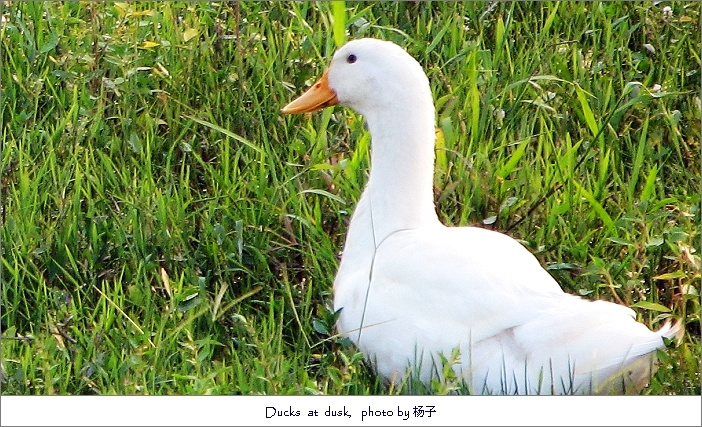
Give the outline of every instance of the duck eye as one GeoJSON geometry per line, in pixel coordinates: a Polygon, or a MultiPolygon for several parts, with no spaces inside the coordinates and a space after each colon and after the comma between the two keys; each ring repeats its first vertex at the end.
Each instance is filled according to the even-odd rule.
{"type": "Polygon", "coordinates": [[[347,58],[347,63],[351,64],[355,63],[357,59],[356,55],[352,54],[350,54],[347,58]]]}

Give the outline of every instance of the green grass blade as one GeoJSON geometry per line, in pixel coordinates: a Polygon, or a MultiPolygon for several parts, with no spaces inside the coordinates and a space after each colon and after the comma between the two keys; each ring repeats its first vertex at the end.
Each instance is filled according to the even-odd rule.
{"type": "Polygon", "coordinates": [[[580,193],[592,207],[594,211],[608,230],[617,237],[617,231],[614,222],[611,217],[603,207],[589,191],[576,182],[574,182],[575,186],[579,189],[580,193]]]}
{"type": "Polygon", "coordinates": [[[512,172],[524,155],[526,150],[529,145],[529,141],[527,140],[519,144],[502,168],[499,169],[496,174],[499,177],[504,179],[512,172]]]}
{"type": "Polygon", "coordinates": [[[577,97],[580,103],[582,113],[586,123],[591,132],[593,137],[598,134],[599,128],[597,122],[591,109],[587,98],[588,94],[578,85],[575,86],[577,97]]]}
{"type": "Polygon", "coordinates": [[[335,0],[331,2],[332,6],[333,22],[333,34],[335,43],[337,47],[341,46],[345,43],[346,37],[346,14],[345,1],[341,0],[335,0]]]}
{"type": "Polygon", "coordinates": [[[642,128],[636,153],[630,179],[627,188],[628,195],[630,200],[634,200],[634,193],[639,179],[639,175],[643,164],[645,151],[647,144],[647,133],[649,120],[648,116],[643,120],[642,128]]]}
{"type": "Polygon", "coordinates": [[[183,115],[183,117],[187,118],[223,134],[237,141],[242,143],[260,154],[265,154],[262,148],[256,145],[250,141],[245,138],[217,125],[207,121],[188,115],[183,115]]]}

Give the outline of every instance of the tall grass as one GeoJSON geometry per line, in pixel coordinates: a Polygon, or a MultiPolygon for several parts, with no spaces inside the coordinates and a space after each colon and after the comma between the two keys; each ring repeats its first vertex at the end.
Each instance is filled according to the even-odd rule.
{"type": "MultiPolygon", "coordinates": [[[[544,2],[346,2],[241,2],[237,3],[135,2],[5,2],[0,27],[2,75],[2,393],[9,394],[375,394],[418,392],[418,385],[386,389],[347,341],[336,337],[330,304],[333,280],[349,217],[367,178],[369,138],[360,117],[339,107],[308,117],[282,117],[279,109],[320,75],[334,50],[343,40],[369,36],[394,40],[419,60],[429,76],[438,109],[436,199],[440,217],[446,224],[477,225],[508,232],[531,249],[567,291],[635,306],[642,322],[656,329],[667,318],[682,319],[688,332],[682,344],[661,356],[662,365],[644,394],[700,394],[700,3],[689,2],[544,2]]],[[[454,390],[443,383],[419,391],[445,394],[454,390]]]]}

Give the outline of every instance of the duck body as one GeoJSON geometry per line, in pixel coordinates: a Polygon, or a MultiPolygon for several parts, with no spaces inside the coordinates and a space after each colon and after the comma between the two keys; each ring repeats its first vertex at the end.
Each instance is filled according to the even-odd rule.
{"type": "Polygon", "coordinates": [[[680,332],[680,325],[666,325],[655,333],[634,319],[635,313],[627,307],[604,301],[590,301],[566,293],[525,247],[506,234],[475,227],[446,227],[438,220],[433,200],[435,113],[429,83],[420,65],[398,45],[375,39],[360,39],[348,43],[335,54],[329,69],[316,85],[282,110],[287,113],[311,111],[338,103],[351,107],[364,116],[371,134],[371,169],[368,183],[352,216],[334,286],[334,310],[340,310],[337,326],[339,333],[350,338],[385,380],[401,384],[410,373],[426,383],[443,377],[442,356],[448,359],[455,374],[476,394],[582,394],[635,392],[645,385],[655,368],[656,350],[664,346],[663,337],[672,337],[680,332]]]}
{"type": "Polygon", "coordinates": [[[515,240],[501,233],[474,227],[446,227],[440,224],[433,227],[397,231],[389,236],[376,248],[368,234],[370,210],[363,195],[351,223],[339,270],[334,283],[334,308],[341,311],[337,325],[339,332],[349,337],[383,377],[399,385],[409,372],[425,383],[442,376],[441,354],[450,360],[454,349],[459,348],[459,362],[452,366],[457,376],[465,382],[472,394],[582,394],[635,392],[651,377],[656,349],[663,346],[662,337],[670,332],[668,326],[655,333],[634,320],[634,312],[627,307],[603,301],[590,301],[565,293],[528,250],[515,240]]]}

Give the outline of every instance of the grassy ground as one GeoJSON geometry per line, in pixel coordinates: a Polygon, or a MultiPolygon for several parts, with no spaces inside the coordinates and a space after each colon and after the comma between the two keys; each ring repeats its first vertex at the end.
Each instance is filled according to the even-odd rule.
{"type": "MultiPolygon", "coordinates": [[[[2,44],[2,394],[379,394],[417,392],[417,388],[386,389],[363,364],[361,356],[332,334],[331,287],[349,216],[366,180],[369,142],[360,117],[339,107],[311,116],[282,117],[278,110],[320,75],[335,48],[334,25],[346,25],[347,37],[374,36],[392,40],[406,47],[427,70],[438,106],[439,147],[437,151],[436,199],[441,219],[448,224],[473,224],[504,231],[524,242],[569,292],[635,306],[640,320],[655,329],[668,317],[684,321],[688,332],[680,346],[668,352],[645,394],[700,394],[700,2],[652,2],[350,3],[334,21],[332,4],[283,2],[183,3],[8,2],[3,10],[0,37],[2,44]]],[[[452,387],[438,385],[422,392],[445,393],[452,387]]]]}

